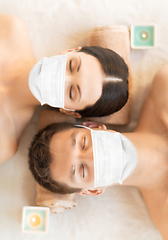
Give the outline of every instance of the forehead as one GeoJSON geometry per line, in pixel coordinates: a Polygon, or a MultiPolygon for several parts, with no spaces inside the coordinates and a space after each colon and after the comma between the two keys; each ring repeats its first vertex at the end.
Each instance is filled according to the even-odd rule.
{"type": "Polygon", "coordinates": [[[62,156],[65,155],[63,154],[69,150],[71,150],[71,141],[70,141],[72,136],[75,132],[75,128],[71,128],[71,129],[64,130],[54,134],[51,139],[50,144],[50,150],[51,156],[54,156],[55,154],[59,155],[61,153],[62,156]],[[61,150],[65,149],[64,150],[64,151],[61,150]]]}
{"type": "Polygon", "coordinates": [[[88,129],[84,128],[77,127],[73,127],[73,128],[65,130],[59,132],[54,134],[51,139],[50,144],[50,151],[51,155],[57,154],[57,156],[60,152],[62,156],[69,151],[72,151],[73,145],[73,140],[76,135],[82,133],[86,133],[91,132],[88,129]],[[65,149],[64,150],[64,151],[61,150],[65,149]]]}
{"type": "Polygon", "coordinates": [[[89,129],[76,127],[69,129],[61,131],[53,135],[50,142],[50,149],[51,157],[53,160],[55,156],[57,158],[57,162],[60,161],[68,162],[68,161],[70,158],[74,153],[74,140],[77,139],[77,140],[79,139],[81,135],[86,133],[90,135],[91,135],[90,131],[89,129]]]}
{"type": "Polygon", "coordinates": [[[57,179],[62,180],[62,176],[64,176],[68,174],[68,167],[69,167],[71,163],[71,159],[73,155],[72,150],[72,140],[71,142],[72,137],[75,132],[75,128],[73,128],[71,129],[65,130],[57,133],[52,136],[50,143],[50,152],[52,161],[50,167],[51,171],[51,175],[54,179],[56,174],[57,178],[57,179]]]}
{"type": "Polygon", "coordinates": [[[104,75],[105,75],[101,64],[99,60],[95,57],[94,56],[87,53],[82,52],[78,51],[74,51],[67,55],[67,59],[69,60],[71,58],[80,58],[82,62],[82,66],[83,68],[87,67],[87,69],[90,69],[90,73],[94,74],[97,73],[104,77],[104,75]]]}
{"type": "Polygon", "coordinates": [[[51,173],[51,178],[56,179],[60,182],[68,182],[69,180],[68,178],[70,174],[70,170],[73,164],[77,163],[78,161],[77,155],[78,153],[76,147],[74,147],[74,138],[79,139],[81,135],[86,133],[90,135],[90,130],[83,128],[74,128],[66,130],[57,133],[52,136],[50,143],[50,150],[51,158],[52,160],[50,165],[51,173]]]}
{"type": "Polygon", "coordinates": [[[102,86],[105,78],[105,74],[103,70],[102,66],[98,59],[91,55],[81,52],[75,52],[71,54],[67,57],[71,57],[71,59],[76,58],[81,58],[81,66],[80,70],[77,75],[73,75],[73,79],[72,77],[73,82],[78,84],[80,88],[82,93],[82,97],[80,103],[80,109],[78,105],[78,108],[76,109],[80,110],[86,107],[86,106],[90,106],[94,104],[101,97],[102,91],[102,86]]]}

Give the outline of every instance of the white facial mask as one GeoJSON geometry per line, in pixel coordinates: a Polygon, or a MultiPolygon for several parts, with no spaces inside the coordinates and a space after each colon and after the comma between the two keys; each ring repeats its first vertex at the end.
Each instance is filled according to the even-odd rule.
{"type": "Polygon", "coordinates": [[[67,54],[65,55],[58,55],[47,58],[45,57],[36,63],[36,64],[31,71],[29,77],[29,87],[31,91],[34,96],[41,104],[42,105],[47,104],[50,106],[58,108],[64,108],[64,102],[65,80],[66,64],[67,60],[67,54]]]}
{"type": "MultiPolygon", "coordinates": [[[[134,170],[136,166],[137,162],[137,153],[135,148],[131,142],[124,136],[118,132],[112,133],[108,131],[98,130],[93,130],[89,128],[91,132],[93,151],[94,167],[94,187],[100,187],[109,186],[114,183],[118,183],[122,184],[122,183],[134,170]]],[[[84,127],[86,126],[81,126],[84,127]]]]}

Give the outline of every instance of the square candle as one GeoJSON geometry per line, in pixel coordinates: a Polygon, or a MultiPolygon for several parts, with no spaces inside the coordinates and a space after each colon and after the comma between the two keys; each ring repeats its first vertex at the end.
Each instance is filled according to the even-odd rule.
{"type": "Polygon", "coordinates": [[[141,49],[154,48],[156,45],[156,25],[154,24],[152,25],[133,25],[131,28],[131,48],[136,49],[141,49]]]}
{"type": "Polygon", "coordinates": [[[48,229],[48,223],[49,215],[50,211],[48,207],[39,207],[25,206],[24,208],[23,206],[22,217],[22,231],[28,233],[47,233],[48,229]]]}

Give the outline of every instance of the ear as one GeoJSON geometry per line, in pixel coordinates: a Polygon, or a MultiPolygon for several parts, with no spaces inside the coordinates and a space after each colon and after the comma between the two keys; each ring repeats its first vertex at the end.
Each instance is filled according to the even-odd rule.
{"type": "Polygon", "coordinates": [[[67,109],[60,108],[59,111],[68,115],[73,116],[76,118],[81,118],[81,116],[78,112],[66,110],[67,109]]]}
{"type": "Polygon", "coordinates": [[[97,189],[92,190],[90,189],[82,190],[78,193],[81,195],[94,196],[99,195],[104,193],[105,189],[106,188],[100,188],[102,189],[97,189]]]}
{"type": "Polygon", "coordinates": [[[82,125],[92,128],[97,128],[105,130],[107,129],[106,125],[100,123],[92,122],[83,122],[82,125]]]}
{"type": "Polygon", "coordinates": [[[68,49],[64,51],[59,53],[59,55],[63,55],[69,52],[71,52],[75,50],[81,50],[83,48],[79,46],[79,47],[68,49]]]}

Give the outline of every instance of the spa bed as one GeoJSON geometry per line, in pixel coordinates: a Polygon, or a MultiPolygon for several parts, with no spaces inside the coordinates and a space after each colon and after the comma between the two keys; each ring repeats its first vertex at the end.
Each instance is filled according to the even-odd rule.
{"type": "MultiPolygon", "coordinates": [[[[148,50],[130,50],[130,59],[133,84],[131,114],[130,123],[126,125],[116,125],[112,127],[116,130],[123,131],[132,131],[136,125],[139,114],[145,97],[148,91],[154,75],[159,68],[168,62],[168,27],[166,23],[168,22],[168,3],[164,0],[143,0],[139,1],[129,0],[120,0],[116,1],[112,0],[68,0],[31,0],[27,1],[17,0],[0,0],[0,13],[17,15],[25,21],[29,29],[31,44],[37,60],[45,56],[51,56],[69,48],[86,45],[89,34],[96,27],[118,25],[124,25],[129,27],[136,24],[148,24],[155,23],[157,26],[157,48],[148,50]]],[[[23,206],[34,206],[36,197],[36,187],[34,179],[28,169],[27,157],[28,147],[33,136],[37,131],[39,107],[36,112],[26,129],[20,143],[19,148],[15,156],[0,166],[0,239],[5,240],[41,240],[45,239],[52,240],[80,240],[84,239],[99,240],[108,240],[112,239],[119,240],[160,240],[161,236],[152,221],[144,201],[139,191],[133,187],[127,187],[117,186],[109,188],[102,196],[96,197],[91,197],[77,196],[77,206],[71,209],[67,209],[62,213],[49,215],[49,228],[47,234],[34,234],[23,233],[21,228],[22,212],[23,206]]]]}

